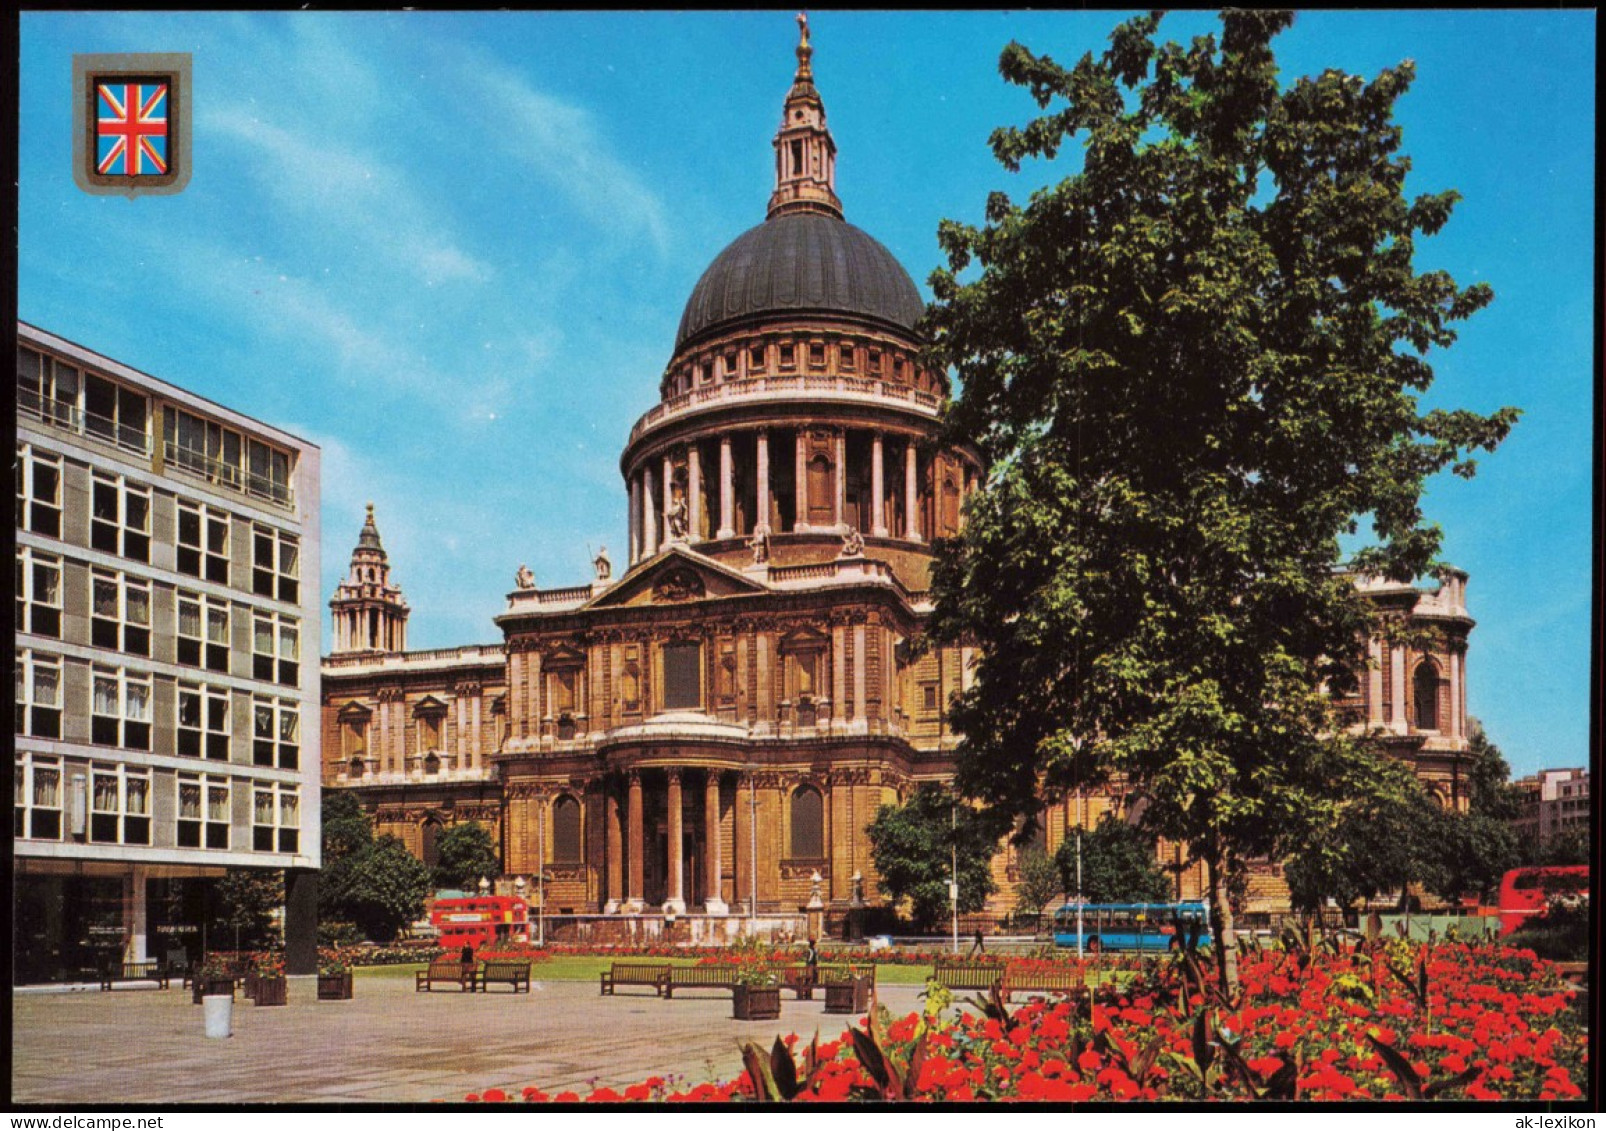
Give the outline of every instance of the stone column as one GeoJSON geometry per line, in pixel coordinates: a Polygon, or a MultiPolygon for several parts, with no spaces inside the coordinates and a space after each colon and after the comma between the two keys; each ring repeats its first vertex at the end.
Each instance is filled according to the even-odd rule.
{"type": "Polygon", "coordinates": [[[865,625],[859,624],[852,627],[853,639],[853,666],[852,677],[853,699],[853,720],[862,722],[867,716],[865,699],[866,693],[867,630],[865,625]]]}
{"type": "Polygon", "coordinates": [[[1461,695],[1463,654],[1452,646],[1447,655],[1450,681],[1450,715],[1448,727],[1440,727],[1445,730],[1453,737],[1460,738],[1462,733],[1462,720],[1460,711],[1461,695]]]}
{"type": "Polygon", "coordinates": [[[836,429],[834,439],[834,452],[833,513],[834,524],[840,529],[846,521],[846,429],[836,429]]]}
{"type": "Polygon", "coordinates": [[[1407,717],[1406,704],[1408,692],[1405,681],[1406,651],[1402,646],[1389,645],[1391,669],[1391,684],[1394,691],[1390,724],[1396,734],[1405,734],[1407,730],[1407,717]]]}
{"type": "Polygon", "coordinates": [[[800,426],[797,432],[795,448],[795,511],[794,530],[806,530],[808,509],[807,486],[806,429],[800,426]]]}
{"type": "Polygon", "coordinates": [[[906,539],[918,542],[923,540],[921,536],[918,505],[917,458],[916,444],[911,437],[905,449],[905,491],[906,539]]]}
{"type": "Polygon", "coordinates": [[[888,534],[885,518],[884,493],[884,437],[882,432],[877,431],[873,434],[872,445],[872,517],[871,536],[885,538],[888,534]]]}
{"type": "Polygon", "coordinates": [[[770,532],[771,496],[768,435],[766,430],[760,429],[756,434],[756,506],[755,529],[762,529],[766,534],[770,532]]]}
{"type": "Polygon", "coordinates": [[[668,840],[668,891],[663,910],[665,914],[682,914],[687,910],[683,894],[683,824],[680,770],[672,768],[667,771],[668,781],[667,796],[668,840]]]}
{"type": "Polygon", "coordinates": [[[639,914],[644,910],[644,821],[642,787],[639,772],[631,771],[628,780],[628,895],[625,909],[628,913],[639,914]]]}
{"type": "Polygon", "coordinates": [[[687,508],[688,542],[695,542],[701,540],[702,500],[702,484],[700,450],[699,445],[693,441],[688,447],[688,469],[687,508]]]}
{"type": "Polygon", "coordinates": [[[604,914],[614,914],[619,912],[623,902],[620,897],[623,884],[622,856],[623,844],[619,798],[614,790],[605,788],[603,802],[605,814],[605,838],[607,899],[604,909],[604,914]]]}
{"type": "Polygon", "coordinates": [[[731,436],[727,433],[720,438],[720,510],[719,527],[716,536],[721,539],[734,537],[734,491],[732,441],[731,436]]]}
{"type": "Polygon", "coordinates": [[[627,522],[629,531],[628,562],[633,565],[639,559],[641,552],[640,525],[640,482],[638,477],[632,476],[630,480],[627,522]]]}
{"type": "Polygon", "coordinates": [[[719,772],[711,769],[707,773],[705,785],[705,812],[704,816],[706,848],[705,855],[705,912],[710,915],[728,915],[728,907],[722,897],[721,880],[722,864],[720,848],[719,772]]]}
{"type": "Polygon", "coordinates": [[[753,851],[754,825],[753,819],[754,801],[754,784],[751,774],[742,774],[739,778],[737,791],[734,798],[735,810],[733,816],[734,833],[735,875],[736,879],[735,898],[740,910],[750,912],[754,895],[754,878],[751,867],[753,851]]]}
{"type": "Polygon", "coordinates": [[[673,464],[671,455],[667,452],[662,456],[662,482],[661,487],[662,503],[660,523],[661,531],[658,535],[661,545],[667,545],[672,537],[668,525],[668,515],[673,503],[673,464]]]}
{"type": "MultiPolygon", "coordinates": [[[[122,957],[122,961],[141,962],[148,960],[149,923],[147,893],[147,870],[144,866],[134,865],[129,880],[131,889],[129,902],[130,920],[127,925],[130,933],[129,949],[122,957]]],[[[150,799],[146,797],[148,808],[150,799]]]]}
{"type": "Polygon", "coordinates": [[[641,537],[643,557],[652,557],[657,551],[659,542],[658,537],[654,482],[653,472],[650,466],[645,466],[642,472],[641,537]]]}
{"type": "Polygon", "coordinates": [[[1383,681],[1381,644],[1375,637],[1368,641],[1367,650],[1368,655],[1367,686],[1367,729],[1383,726],[1383,681]]]}

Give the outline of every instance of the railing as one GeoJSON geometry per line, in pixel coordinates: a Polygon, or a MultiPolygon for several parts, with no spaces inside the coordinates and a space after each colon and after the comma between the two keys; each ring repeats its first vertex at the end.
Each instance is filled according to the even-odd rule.
{"type": "Polygon", "coordinates": [[[77,434],[92,436],[139,455],[148,455],[152,449],[147,429],[121,424],[114,420],[81,410],[73,403],[43,396],[40,392],[19,385],[17,392],[18,410],[26,415],[77,434]]]}
{"type": "Polygon", "coordinates": [[[377,655],[363,652],[335,654],[325,658],[322,664],[330,668],[365,667],[371,666],[400,667],[414,664],[446,661],[470,663],[474,662],[501,663],[505,662],[505,650],[499,645],[469,645],[453,648],[412,651],[377,655]]]}
{"type": "Polygon", "coordinates": [[[289,485],[251,472],[167,440],[163,446],[163,460],[173,467],[261,499],[286,507],[293,505],[293,494],[289,485]]]}
{"type": "Polygon", "coordinates": [[[632,443],[649,428],[669,417],[723,403],[755,399],[794,399],[804,395],[813,400],[861,400],[866,397],[898,402],[935,418],[943,402],[940,396],[910,386],[884,380],[838,376],[793,376],[768,376],[701,387],[669,398],[645,413],[632,428],[630,439],[632,443]]]}

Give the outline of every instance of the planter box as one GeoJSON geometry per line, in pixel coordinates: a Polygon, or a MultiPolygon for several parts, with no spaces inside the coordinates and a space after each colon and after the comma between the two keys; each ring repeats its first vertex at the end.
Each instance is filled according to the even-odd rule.
{"type": "Polygon", "coordinates": [[[243,981],[243,996],[247,999],[256,999],[258,987],[260,980],[260,975],[253,970],[245,974],[243,981]]]}
{"type": "Polygon", "coordinates": [[[326,975],[320,974],[317,981],[317,1000],[349,1000],[353,998],[353,974],[349,970],[342,973],[326,975]]]}
{"type": "Polygon", "coordinates": [[[231,978],[217,978],[207,979],[198,977],[192,981],[193,1004],[201,1005],[203,996],[213,996],[228,995],[232,1000],[235,990],[235,981],[231,978]]]}
{"type": "Polygon", "coordinates": [[[286,977],[258,976],[256,983],[255,1005],[260,1006],[282,1006],[287,1004],[288,996],[288,983],[286,977]]]}
{"type": "Polygon", "coordinates": [[[774,1020],[780,1017],[780,987],[751,987],[736,985],[733,989],[733,1018],[739,1020],[774,1020]]]}
{"type": "Polygon", "coordinates": [[[868,1012],[870,996],[870,978],[855,977],[843,982],[831,982],[825,984],[824,1012],[832,1014],[862,1014],[868,1012]]]}

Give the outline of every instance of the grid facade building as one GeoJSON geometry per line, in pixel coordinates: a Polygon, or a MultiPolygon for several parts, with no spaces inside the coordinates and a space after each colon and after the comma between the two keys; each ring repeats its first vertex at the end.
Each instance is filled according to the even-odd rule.
{"type": "Polygon", "coordinates": [[[318,663],[319,453],[316,446],[25,323],[18,323],[17,357],[14,850],[17,876],[15,912],[18,979],[54,978],[106,964],[201,950],[207,882],[228,867],[286,869],[292,918],[311,908],[310,878],[319,865],[318,663]]]}

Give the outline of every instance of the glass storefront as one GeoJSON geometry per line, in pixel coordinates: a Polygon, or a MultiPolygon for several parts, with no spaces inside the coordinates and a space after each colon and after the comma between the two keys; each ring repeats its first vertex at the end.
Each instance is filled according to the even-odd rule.
{"type": "Polygon", "coordinates": [[[127,938],[125,926],[131,918],[125,913],[124,880],[117,877],[17,875],[14,908],[14,975],[17,984],[89,980],[109,962],[121,960],[127,938]]]}

